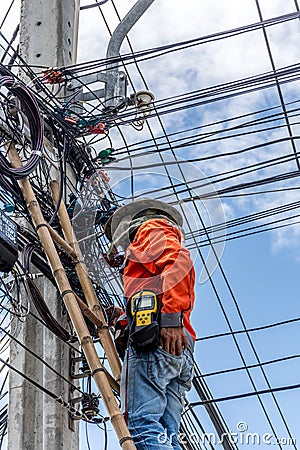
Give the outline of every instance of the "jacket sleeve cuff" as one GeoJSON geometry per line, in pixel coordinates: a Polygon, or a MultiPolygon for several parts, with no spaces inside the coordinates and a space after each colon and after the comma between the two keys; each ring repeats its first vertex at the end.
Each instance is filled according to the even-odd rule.
{"type": "Polygon", "coordinates": [[[160,323],[161,327],[167,328],[170,327],[181,327],[183,326],[182,321],[182,314],[181,312],[178,312],[174,313],[162,313],[160,319],[160,323]]]}

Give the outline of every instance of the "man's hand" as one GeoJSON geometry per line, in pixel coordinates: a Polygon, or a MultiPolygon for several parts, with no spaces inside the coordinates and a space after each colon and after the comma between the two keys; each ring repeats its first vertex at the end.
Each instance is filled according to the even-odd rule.
{"type": "Polygon", "coordinates": [[[188,342],[186,336],[182,327],[170,327],[166,328],[161,328],[160,333],[160,344],[164,350],[176,356],[180,356],[183,348],[187,350],[188,342]]]}
{"type": "Polygon", "coordinates": [[[108,321],[108,325],[111,326],[115,327],[117,321],[121,314],[125,313],[124,312],[121,308],[117,306],[111,305],[111,306],[105,309],[108,321]]]}

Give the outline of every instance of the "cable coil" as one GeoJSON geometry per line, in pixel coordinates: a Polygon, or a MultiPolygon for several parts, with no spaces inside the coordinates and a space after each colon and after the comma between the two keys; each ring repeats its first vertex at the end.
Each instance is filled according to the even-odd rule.
{"type": "Polygon", "coordinates": [[[25,178],[26,177],[35,170],[40,161],[42,154],[42,150],[44,135],[44,128],[43,121],[37,102],[34,97],[26,87],[20,83],[16,81],[14,77],[5,67],[1,66],[0,69],[0,88],[5,87],[20,100],[22,109],[28,120],[31,139],[32,152],[28,160],[24,166],[20,168],[12,168],[4,155],[0,152],[0,171],[7,176],[11,176],[17,179],[25,178]]]}

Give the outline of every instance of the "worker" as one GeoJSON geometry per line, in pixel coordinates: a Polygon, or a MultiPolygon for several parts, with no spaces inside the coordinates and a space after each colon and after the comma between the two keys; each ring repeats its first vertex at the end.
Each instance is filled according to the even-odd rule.
{"type": "MultiPolygon", "coordinates": [[[[123,413],[136,446],[138,450],[180,450],[178,434],[185,393],[191,388],[193,369],[193,354],[195,334],[190,322],[190,316],[194,303],[194,287],[195,277],[193,265],[188,251],[183,247],[182,216],[175,208],[161,201],[150,199],[140,199],[120,208],[115,212],[106,226],[106,234],[112,243],[111,249],[122,246],[125,251],[123,270],[124,295],[129,326],[129,337],[122,370],[121,383],[121,403],[123,413]]],[[[116,310],[113,316],[116,320],[116,310]]]]}

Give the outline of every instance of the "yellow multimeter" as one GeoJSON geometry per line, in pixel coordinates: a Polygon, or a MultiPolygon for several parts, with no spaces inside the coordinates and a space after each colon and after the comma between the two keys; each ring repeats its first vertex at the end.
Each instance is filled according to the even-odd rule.
{"type": "Polygon", "coordinates": [[[128,305],[128,317],[130,318],[129,325],[129,343],[138,351],[152,351],[158,348],[160,338],[160,329],[158,320],[160,311],[159,299],[155,292],[148,290],[141,290],[132,296],[128,305]]]}
{"type": "Polygon", "coordinates": [[[133,319],[135,316],[135,326],[138,327],[149,325],[155,320],[157,319],[158,305],[159,307],[157,295],[152,291],[144,290],[146,291],[141,291],[135,294],[131,298],[131,314],[133,319]]]}

